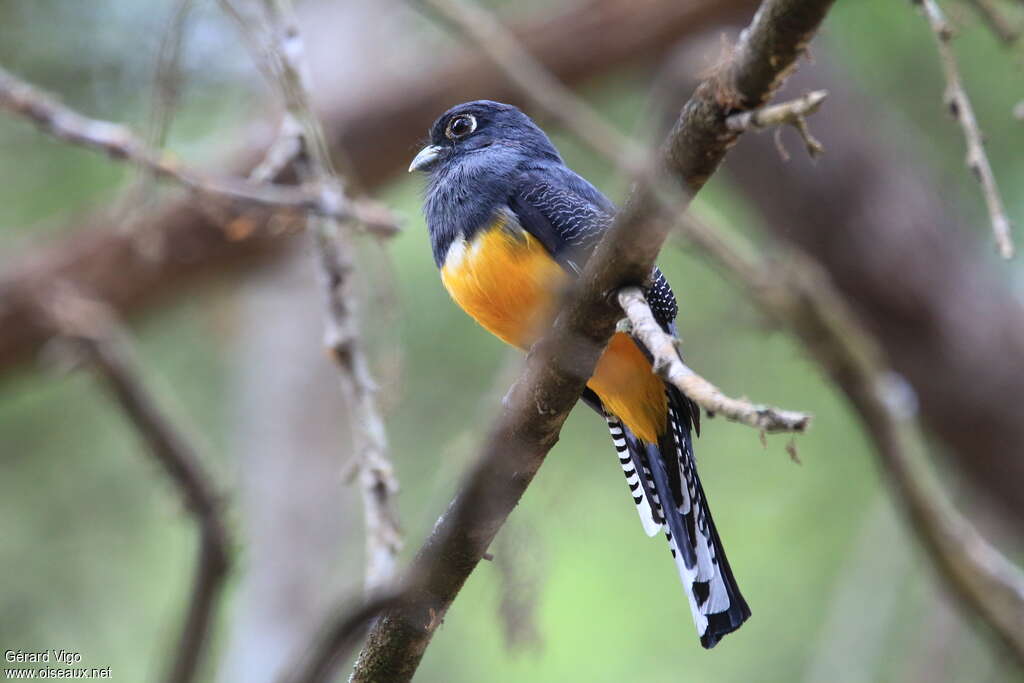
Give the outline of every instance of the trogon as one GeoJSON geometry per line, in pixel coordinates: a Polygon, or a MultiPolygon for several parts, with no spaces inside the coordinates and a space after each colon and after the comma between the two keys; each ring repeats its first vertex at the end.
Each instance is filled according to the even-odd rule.
{"type": "MultiPolygon", "coordinates": [[[[526,351],[550,323],[568,279],[577,276],[592,246],[612,222],[616,207],[590,183],[567,167],[547,135],[515,106],[483,100],[459,104],[440,116],[430,128],[428,144],[416,155],[408,170],[429,173],[424,209],[434,260],[440,269],[442,282],[453,299],[478,323],[505,342],[526,351]]],[[[600,358],[582,398],[605,418],[644,529],[650,537],[664,530],[686,592],[702,646],[710,648],[750,617],[750,610],[738,588],[714,524],[696,468],[691,431],[699,435],[699,408],[653,372],[646,349],[626,332],[617,332],[600,358]]],[[[645,292],[657,321],[668,333],[676,334],[677,301],[664,275],[655,267],[645,292]]]]}

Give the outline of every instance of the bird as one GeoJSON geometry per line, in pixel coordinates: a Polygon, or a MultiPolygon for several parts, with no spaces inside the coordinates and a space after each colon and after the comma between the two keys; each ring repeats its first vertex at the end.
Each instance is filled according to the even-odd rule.
{"type": "MultiPolygon", "coordinates": [[[[545,332],[557,311],[560,293],[582,270],[590,251],[614,219],[616,207],[604,194],[567,166],[549,137],[517,106],[479,99],[452,107],[432,123],[427,140],[408,168],[427,174],[423,208],[434,260],[450,297],[486,330],[510,345],[526,351],[545,332]]],[[[692,434],[700,435],[700,408],[653,372],[647,349],[626,331],[617,331],[603,352],[581,398],[604,419],[645,532],[652,537],[663,530],[682,582],[702,647],[711,648],[746,621],[751,612],[738,587],[715,526],[697,473],[692,434]]],[[[677,301],[665,275],[655,266],[644,292],[656,319],[665,331],[676,336],[677,301]]]]}

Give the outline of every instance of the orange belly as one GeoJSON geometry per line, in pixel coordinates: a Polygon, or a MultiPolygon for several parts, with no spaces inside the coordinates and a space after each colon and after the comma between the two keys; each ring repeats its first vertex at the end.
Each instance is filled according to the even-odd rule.
{"type": "MultiPolygon", "coordinates": [[[[482,326],[507,343],[525,350],[536,341],[550,323],[558,293],[566,284],[568,275],[551,257],[543,245],[530,234],[515,227],[508,227],[502,218],[489,229],[480,231],[471,242],[458,242],[450,248],[441,270],[442,281],[453,299],[482,326]]],[[[600,398],[607,409],[621,419],[639,438],[654,444],[665,430],[667,409],[663,383],[653,372],[647,359],[628,335],[616,333],[600,359],[588,385],[600,398]]]]}

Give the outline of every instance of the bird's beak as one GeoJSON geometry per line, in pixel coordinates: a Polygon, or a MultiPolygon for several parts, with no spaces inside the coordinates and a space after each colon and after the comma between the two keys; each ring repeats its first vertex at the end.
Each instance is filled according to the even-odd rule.
{"type": "Polygon", "coordinates": [[[419,171],[427,171],[438,159],[442,151],[442,147],[435,145],[427,145],[419,151],[408,168],[408,172],[419,171]]]}

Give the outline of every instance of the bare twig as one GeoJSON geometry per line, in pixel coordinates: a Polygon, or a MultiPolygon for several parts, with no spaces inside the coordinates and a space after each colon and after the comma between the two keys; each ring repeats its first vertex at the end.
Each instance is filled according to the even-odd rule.
{"type": "Polygon", "coordinates": [[[637,287],[624,287],[617,294],[617,299],[631,324],[631,334],[641,341],[653,358],[653,370],[666,381],[672,384],[707,411],[767,433],[782,432],[803,432],[810,423],[811,416],[805,413],[783,410],[763,405],[756,405],[745,400],[731,398],[725,395],[715,386],[689,368],[682,360],[678,351],[678,340],[665,332],[656,321],[641,289],[637,287]]]}
{"type": "Polygon", "coordinates": [[[311,193],[300,187],[258,184],[236,179],[208,177],[183,165],[169,154],[150,149],[138,136],[125,126],[83,116],[0,68],[0,107],[32,121],[43,131],[61,140],[104,152],[112,158],[132,162],[148,170],[156,176],[174,180],[200,196],[273,208],[312,212],[342,220],[355,219],[369,231],[380,236],[392,236],[398,231],[397,224],[385,209],[365,202],[340,204],[331,201],[321,193],[311,193]]]}
{"type": "Polygon", "coordinates": [[[797,130],[804,142],[809,157],[816,158],[825,152],[824,147],[810,132],[806,119],[808,115],[815,113],[827,96],[827,91],[817,90],[806,94],[799,98],[775,105],[768,105],[752,111],[743,112],[730,116],[727,120],[728,127],[735,131],[744,131],[789,125],[797,130]]]}
{"type": "MultiPolygon", "coordinates": [[[[524,373],[512,389],[507,404],[490,433],[477,466],[416,557],[409,571],[419,585],[404,608],[386,611],[373,628],[353,670],[352,681],[409,681],[450,604],[540,467],[614,331],[622,310],[606,294],[625,286],[643,283],[651,272],[656,255],[672,226],[651,205],[649,193],[640,191],[626,204],[585,266],[577,284],[549,333],[532,348],[524,373]]],[[[734,108],[757,108],[771,96],[807,46],[832,3],[828,0],[766,0],[725,66],[701,85],[682,111],[665,149],[667,171],[692,195],[702,187],[738,136],[724,125],[725,116],[734,108]],[[721,93],[731,93],[730,102],[722,102],[721,93]]]]}
{"type": "MultiPolygon", "coordinates": [[[[353,269],[351,244],[347,230],[349,225],[340,226],[333,218],[311,216],[307,227],[315,239],[327,301],[325,343],[338,367],[343,389],[353,407],[353,427],[356,433],[360,488],[363,498],[366,529],[366,590],[377,589],[390,581],[402,542],[393,497],[399,486],[387,454],[387,441],[383,420],[376,405],[376,388],[359,334],[359,322],[354,308],[355,298],[350,275],[353,269]]],[[[318,186],[326,202],[343,204],[349,201],[332,165],[322,126],[312,109],[310,77],[303,43],[289,0],[263,0],[274,34],[269,54],[274,55],[274,71],[292,127],[301,133],[308,164],[300,165],[300,176],[318,186]]]]}
{"type": "Polygon", "coordinates": [[[996,242],[1001,256],[1007,259],[1014,257],[1014,246],[1011,235],[1011,227],[990,163],[984,150],[984,140],[971,103],[964,88],[958,65],[950,43],[953,36],[953,31],[936,0],[912,0],[925,14],[933,33],[947,84],[945,95],[946,104],[962,128],[967,146],[966,164],[981,186],[996,242]]]}
{"type": "Polygon", "coordinates": [[[995,36],[1006,45],[1012,45],[1020,38],[1021,28],[1013,24],[1000,7],[991,0],[969,0],[969,3],[995,36]]]}
{"type": "Polygon", "coordinates": [[[199,527],[200,545],[189,604],[165,679],[170,683],[187,683],[195,678],[206,647],[212,621],[230,565],[230,545],[219,502],[211,477],[203,468],[198,454],[186,438],[162,412],[142,381],[112,312],[105,306],[63,287],[57,287],[47,311],[60,334],[71,342],[105,384],[130,422],[173,482],[199,527]]]}

